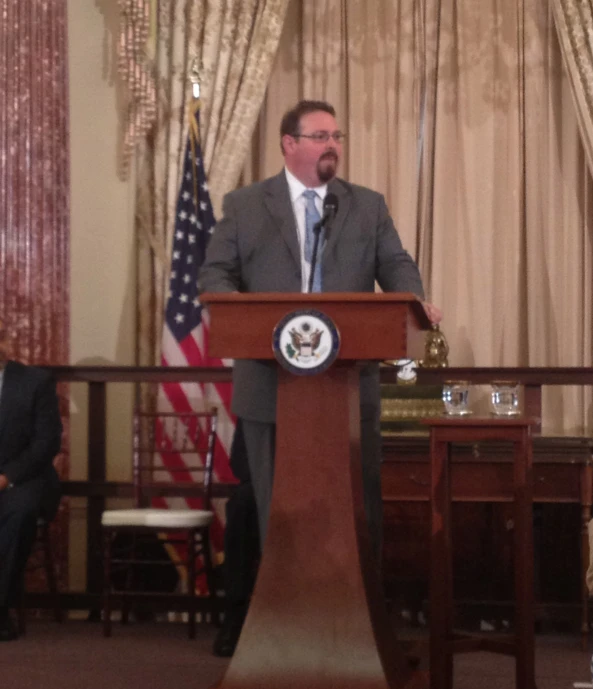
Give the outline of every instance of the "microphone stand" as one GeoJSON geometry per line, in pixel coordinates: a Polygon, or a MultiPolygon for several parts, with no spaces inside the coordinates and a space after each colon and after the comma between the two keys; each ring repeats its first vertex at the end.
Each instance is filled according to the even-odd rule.
{"type": "Polygon", "coordinates": [[[308,287],[308,293],[312,293],[318,250],[321,231],[328,217],[326,216],[313,225],[314,241],[312,252],[311,265],[308,287]]]}

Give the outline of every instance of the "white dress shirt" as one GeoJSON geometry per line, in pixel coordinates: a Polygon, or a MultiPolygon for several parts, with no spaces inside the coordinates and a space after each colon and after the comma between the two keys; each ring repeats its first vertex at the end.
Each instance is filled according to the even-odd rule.
{"type": "MultiPolygon", "coordinates": [[[[306,231],[305,216],[306,200],[303,194],[309,188],[305,186],[285,167],[285,172],[289,188],[291,200],[296,221],[300,253],[302,279],[301,292],[308,292],[308,287],[310,271],[311,266],[309,262],[305,260],[304,254],[305,238],[306,231]]],[[[313,188],[317,195],[315,202],[317,209],[322,217],[323,209],[323,202],[327,193],[327,183],[321,186],[313,188]]]]}

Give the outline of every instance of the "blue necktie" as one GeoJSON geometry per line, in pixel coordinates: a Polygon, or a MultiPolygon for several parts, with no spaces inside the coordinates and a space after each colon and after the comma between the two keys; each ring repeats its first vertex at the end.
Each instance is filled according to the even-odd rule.
{"type": "MultiPolygon", "coordinates": [[[[305,229],[306,227],[304,253],[306,261],[311,263],[314,243],[314,236],[313,227],[321,218],[316,206],[315,201],[317,194],[314,190],[306,190],[302,193],[306,200],[305,219],[305,229]]],[[[321,266],[322,238],[320,237],[317,255],[315,271],[312,288],[312,292],[322,292],[321,266]]]]}

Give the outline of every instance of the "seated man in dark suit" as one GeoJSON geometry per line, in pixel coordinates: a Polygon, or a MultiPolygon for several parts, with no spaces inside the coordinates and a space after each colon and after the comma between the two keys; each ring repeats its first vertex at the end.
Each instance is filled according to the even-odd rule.
{"type": "Polygon", "coordinates": [[[6,360],[3,333],[0,325],[0,642],[17,638],[17,632],[8,610],[16,604],[21,591],[24,571],[35,537],[38,517],[43,516],[50,520],[56,515],[60,494],[59,479],[52,462],[60,448],[62,427],[54,380],[49,373],[43,370],[6,360]]]}

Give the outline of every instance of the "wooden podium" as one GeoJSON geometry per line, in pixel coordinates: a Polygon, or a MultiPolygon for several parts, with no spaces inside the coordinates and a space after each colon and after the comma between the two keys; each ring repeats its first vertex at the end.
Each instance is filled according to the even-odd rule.
{"type": "Polygon", "coordinates": [[[337,359],[327,370],[316,375],[295,375],[278,365],[277,430],[274,483],[269,526],[255,590],[239,643],[219,689],[413,689],[427,686],[426,676],[412,670],[396,641],[385,610],[380,577],[371,550],[363,502],[360,450],[359,362],[398,358],[423,352],[423,332],[431,326],[417,297],[411,294],[333,293],[310,294],[250,293],[203,294],[200,301],[210,309],[210,355],[223,358],[275,360],[271,339],[278,323],[291,312],[312,308],[330,318],[340,333],[341,344],[337,359]]]}

